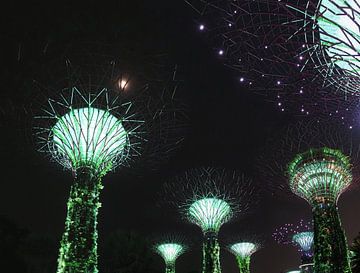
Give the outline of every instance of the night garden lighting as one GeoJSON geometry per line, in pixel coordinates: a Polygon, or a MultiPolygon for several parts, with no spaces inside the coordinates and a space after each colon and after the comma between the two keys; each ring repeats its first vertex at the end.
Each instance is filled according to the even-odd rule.
{"type": "Polygon", "coordinates": [[[313,272],[320,272],[335,273],[342,272],[346,273],[351,272],[349,261],[349,254],[346,237],[340,221],[337,204],[340,195],[352,185],[352,179],[353,165],[358,161],[359,147],[353,141],[353,132],[341,129],[341,124],[324,125],[320,126],[317,122],[299,122],[288,127],[282,132],[283,138],[274,140],[279,144],[272,143],[269,157],[274,148],[279,151],[274,162],[264,169],[263,175],[267,177],[272,188],[279,194],[285,194],[289,196],[295,194],[308,202],[312,209],[313,223],[313,229],[304,228],[299,225],[285,225],[283,230],[279,230],[274,234],[277,238],[286,237],[286,240],[306,247],[312,240],[305,234],[294,237],[295,233],[313,231],[313,272]]]}
{"type": "Polygon", "coordinates": [[[59,100],[49,99],[47,108],[42,112],[46,115],[34,117],[38,120],[50,122],[49,127],[36,127],[36,135],[41,145],[40,149],[49,152],[54,160],[73,172],[75,178],[71,189],[67,207],[67,215],[65,225],[65,231],[62,238],[58,263],[58,273],[67,272],[97,272],[97,219],[98,209],[101,205],[98,198],[103,187],[101,180],[104,175],[118,166],[126,164],[136,146],[140,144],[141,137],[138,135],[143,121],[137,120],[132,112],[132,104],[128,102],[122,105],[117,97],[112,99],[109,90],[105,88],[95,93],[83,94],[75,86],[62,93],[59,100]]]}
{"type": "Polygon", "coordinates": [[[239,243],[234,243],[228,246],[228,250],[234,254],[236,258],[239,270],[240,273],[250,273],[250,271],[251,255],[255,253],[260,247],[259,243],[253,242],[237,242],[239,243]]]}
{"type": "MultiPolygon", "coordinates": [[[[60,63],[53,62],[38,76],[41,80],[32,82],[38,93],[45,95],[48,103],[35,116],[36,124],[34,128],[39,151],[49,154],[51,158],[73,174],[74,178],[67,205],[67,214],[65,222],[65,228],[61,242],[58,261],[57,273],[80,272],[98,272],[97,265],[98,261],[97,246],[97,220],[103,176],[119,167],[123,167],[146,171],[154,169],[171,155],[175,148],[180,146],[186,129],[186,117],[184,105],[176,96],[180,86],[175,67],[164,64],[162,59],[138,56],[132,59],[133,53],[121,46],[113,47],[97,44],[78,44],[67,46],[64,54],[62,46],[56,56],[61,55],[60,63]],[[112,56],[111,52],[121,52],[122,56],[112,56]]],[[[48,47],[48,55],[52,49],[48,47]]]]}
{"type": "Polygon", "coordinates": [[[356,0],[296,0],[237,0],[229,1],[207,0],[184,0],[197,14],[196,21],[206,26],[206,31],[198,32],[198,35],[205,35],[215,53],[223,52],[220,59],[235,77],[240,79],[240,84],[257,93],[268,96],[280,112],[291,112],[300,116],[312,116],[319,120],[336,118],[351,128],[357,120],[353,113],[358,107],[358,99],[350,94],[357,94],[360,83],[360,35],[359,31],[360,17],[360,7],[356,0]]]}
{"type": "Polygon", "coordinates": [[[334,85],[336,89],[346,93],[351,92],[358,95],[360,82],[360,32],[359,28],[360,20],[360,4],[355,0],[322,0],[320,1],[308,0],[305,6],[299,5],[288,4],[288,8],[294,11],[298,18],[293,21],[299,20],[302,16],[303,25],[300,32],[305,34],[305,44],[307,48],[307,53],[315,64],[315,68],[321,73],[326,83],[330,85],[334,85]]]}
{"type": "Polygon", "coordinates": [[[188,248],[180,237],[176,236],[168,236],[167,238],[160,240],[160,242],[155,244],[153,247],[154,251],[160,255],[163,259],[165,263],[165,273],[175,273],[175,265],[177,258],[187,251],[188,248]]]}
{"type": "Polygon", "coordinates": [[[167,198],[179,208],[183,216],[189,221],[200,227],[203,233],[204,238],[203,245],[203,273],[221,273],[220,256],[220,246],[218,240],[218,234],[222,226],[233,218],[235,214],[245,212],[249,204],[248,195],[252,190],[248,181],[241,176],[235,173],[227,173],[226,171],[207,168],[197,169],[186,172],[183,176],[176,177],[174,182],[166,184],[166,192],[167,198]]]}
{"type": "Polygon", "coordinates": [[[341,193],[352,183],[351,165],[348,157],[344,155],[341,151],[324,147],[324,148],[311,149],[304,153],[298,154],[289,165],[288,171],[290,183],[290,187],[293,192],[307,201],[312,206],[314,221],[314,272],[351,272],[349,263],[346,239],[340,223],[337,206],[337,201],[341,193]]]}
{"type": "Polygon", "coordinates": [[[301,255],[301,263],[300,268],[304,271],[302,272],[307,272],[311,273],[313,266],[313,255],[314,235],[313,230],[312,223],[307,223],[302,220],[296,224],[286,224],[276,229],[276,230],[273,234],[273,238],[280,244],[289,244],[293,245],[297,248],[301,255]]]}

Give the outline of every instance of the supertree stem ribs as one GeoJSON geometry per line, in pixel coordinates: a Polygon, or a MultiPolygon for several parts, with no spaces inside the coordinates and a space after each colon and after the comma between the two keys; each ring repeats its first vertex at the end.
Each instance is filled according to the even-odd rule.
{"type": "Polygon", "coordinates": [[[346,239],[339,219],[338,210],[335,204],[319,204],[313,208],[314,226],[314,252],[315,272],[345,272],[343,273],[351,272],[348,256],[348,251],[346,239]]]}
{"type": "Polygon", "coordinates": [[[251,257],[249,256],[245,257],[237,256],[236,258],[239,270],[240,273],[250,273],[250,263],[251,257]]]}
{"type": "Polygon", "coordinates": [[[165,273],[175,273],[175,263],[168,263],[166,264],[165,273]]]}
{"type": "Polygon", "coordinates": [[[65,230],[62,238],[58,262],[58,273],[83,272],[98,272],[97,269],[97,221],[98,209],[100,206],[99,197],[102,187],[101,178],[89,168],[82,168],[77,170],[75,179],[70,191],[70,196],[67,205],[67,215],[65,225],[65,230]]]}
{"type": "Polygon", "coordinates": [[[203,245],[203,273],[220,273],[221,271],[220,258],[220,246],[218,241],[217,234],[212,233],[209,233],[205,234],[205,239],[203,245]]]}

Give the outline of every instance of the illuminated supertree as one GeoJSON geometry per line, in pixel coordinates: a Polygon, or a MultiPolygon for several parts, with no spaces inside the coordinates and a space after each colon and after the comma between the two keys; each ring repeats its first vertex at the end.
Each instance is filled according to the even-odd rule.
{"type": "MultiPolygon", "coordinates": [[[[281,186],[283,192],[286,192],[286,188],[309,203],[312,209],[314,228],[314,272],[351,272],[349,263],[348,250],[346,239],[339,217],[337,203],[340,196],[351,184],[353,179],[352,172],[353,171],[350,156],[353,156],[352,161],[356,160],[358,149],[351,138],[351,133],[343,130],[341,132],[336,130],[336,127],[329,127],[323,126],[319,127],[317,123],[311,124],[298,124],[288,130],[286,138],[281,144],[278,162],[275,164],[281,169],[279,171],[287,174],[287,187],[281,186]],[[278,164],[279,160],[284,162],[278,164]]],[[[273,174],[278,176],[278,172],[273,174]]]]}
{"type": "Polygon", "coordinates": [[[289,24],[294,24],[296,29],[290,39],[296,36],[303,39],[306,49],[302,49],[302,53],[307,55],[312,62],[314,67],[320,74],[326,85],[333,86],[337,89],[345,93],[353,93],[358,96],[360,80],[360,56],[359,58],[360,34],[359,28],[360,22],[360,6],[358,2],[354,0],[344,0],[340,1],[332,0],[309,0],[305,1],[283,1],[282,5],[287,9],[290,21],[289,24]]]}
{"type": "Polygon", "coordinates": [[[250,268],[251,256],[261,248],[261,244],[256,241],[250,240],[252,241],[236,241],[236,242],[229,245],[228,246],[228,250],[235,255],[239,270],[240,273],[250,273],[250,268]]]}
{"type": "Polygon", "coordinates": [[[354,1],[345,1],[327,0],[319,1],[311,0],[307,1],[277,0],[237,0],[233,1],[203,0],[185,0],[197,13],[198,31],[206,36],[225,65],[232,69],[240,84],[258,93],[267,95],[276,105],[281,112],[290,111],[298,115],[314,115],[317,119],[324,118],[337,118],[351,126],[354,124],[354,116],[351,110],[358,106],[358,97],[348,95],[353,90],[357,89],[358,73],[359,13],[359,5],[354,1]],[[336,92],[338,89],[345,92],[336,92]]]}
{"type": "Polygon", "coordinates": [[[286,224],[278,229],[273,233],[273,237],[278,243],[283,244],[291,244],[297,247],[298,250],[301,254],[301,262],[300,269],[304,272],[312,272],[313,264],[313,255],[314,235],[312,225],[312,223],[307,223],[302,220],[297,224],[286,224]]]}
{"type": "Polygon", "coordinates": [[[249,205],[249,195],[252,191],[249,182],[240,175],[233,173],[228,173],[224,170],[219,170],[206,168],[187,171],[183,176],[176,177],[174,182],[166,184],[166,190],[169,200],[176,200],[175,205],[179,207],[182,214],[188,221],[200,227],[203,233],[204,238],[203,243],[203,273],[221,273],[220,256],[220,246],[218,240],[218,235],[220,228],[234,217],[236,213],[244,213],[249,205]]]}
{"type": "Polygon", "coordinates": [[[163,259],[165,263],[165,273],[174,273],[176,272],[175,268],[175,264],[178,257],[187,251],[188,248],[184,241],[181,237],[172,235],[166,237],[158,242],[154,244],[153,248],[155,252],[159,254],[163,259]]]}
{"type": "MultiPolygon", "coordinates": [[[[76,67],[67,58],[64,63],[67,71],[65,80],[51,81],[48,86],[35,82],[36,87],[40,90],[51,91],[61,90],[56,99],[48,99],[47,106],[42,109],[42,114],[35,115],[35,135],[38,141],[40,151],[49,154],[53,160],[57,162],[65,168],[72,171],[74,178],[67,205],[67,213],[64,231],[60,247],[57,272],[97,272],[97,220],[98,210],[101,205],[99,198],[102,187],[102,180],[103,176],[119,167],[134,165],[134,159],[152,155],[158,147],[157,141],[161,141],[161,137],[155,138],[160,131],[166,136],[166,132],[159,129],[160,124],[164,126],[165,117],[168,110],[164,104],[163,115],[152,112],[153,103],[141,104],[148,101],[141,102],[136,100],[136,96],[143,98],[144,94],[135,92],[143,89],[138,76],[138,82],[132,82],[134,95],[130,96],[122,93],[130,86],[130,82],[123,83],[115,69],[115,62],[110,62],[104,57],[101,64],[91,65],[87,62],[82,66],[76,67]],[[133,87],[138,84],[138,88],[133,87]]],[[[85,61],[98,59],[85,58],[85,61]]],[[[161,129],[167,130],[166,126],[161,129]]]]}

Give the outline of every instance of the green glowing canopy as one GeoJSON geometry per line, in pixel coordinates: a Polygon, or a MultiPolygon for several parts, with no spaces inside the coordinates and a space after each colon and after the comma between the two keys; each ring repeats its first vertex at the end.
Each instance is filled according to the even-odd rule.
{"type": "Polygon", "coordinates": [[[112,167],[113,160],[126,152],[128,141],[128,135],[121,121],[111,114],[109,111],[91,107],[76,109],[71,109],[71,111],[61,117],[57,117],[57,122],[51,129],[53,144],[58,154],[66,161],[71,168],[75,170],[80,167],[90,167],[100,172],[100,173],[109,171],[112,167]]]}
{"type": "Polygon", "coordinates": [[[301,249],[302,250],[306,252],[311,250],[313,245],[314,233],[310,231],[306,232],[300,232],[293,235],[292,240],[292,241],[298,245],[301,249]]]}
{"type": "Polygon", "coordinates": [[[188,216],[190,221],[197,225],[201,227],[204,233],[209,232],[213,232],[217,233],[220,229],[220,227],[230,219],[232,215],[232,211],[229,204],[223,200],[216,198],[202,198],[192,203],[188,210],[188,216]]]}
{"type": "Polygon", "coordinates": [[[157,252],[161,255],[167,265],[168,264],[175,263],[176,259],[185,251],[185,249],[182,245],[175,243],[163,243],[165,244],[160,244],[155,247],[157,252]]]}
{"type": "Polygon", "coordinates": [[[248,242],[242,242],[240,243],[236,243],[230,246],[230,249],[234,254],[243,258],[251,256],[256,250],[257,248],[255,244],[248,242]]]}
{"type": "Polygon", "coordinates": [[[325,203],[329,202],[331,203],[336,202],[341,193],[351,184],[352,179],[350,162],[348,157],[344,155],[341,151],[328,148],[324,148],[316,149],[312,149],[307,152],[297,155],[293,161],[289,165],[288,174],[289,172],[290,187],[293,192],[306,200],[311,204],[325,203]]]}
{"type": "Polygon", "coordinates": [[[360,20],[360,5],[358,4],[358,0],[322,0],[318,12],[318,17],[316,18],[318,23],[321,42],[332,62],[342,69],[355,73],[360,72],[360,34],[359,30],[360,20]]]}

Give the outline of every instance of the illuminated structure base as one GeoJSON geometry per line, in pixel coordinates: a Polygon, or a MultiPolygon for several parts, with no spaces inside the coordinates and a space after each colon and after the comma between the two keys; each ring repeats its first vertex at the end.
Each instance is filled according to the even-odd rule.
{"type": "Polygon", "coordinates": [[[313,273],[314,271],[314,264],[312,263],[308,263],[310,264],[302,264],[299,268],[301,273],[313,273]]]}
{"type": "Polygon", "coordinates": [[[220,248],[217,237],[217,234],[213,233],[207,233],[209,234],[205,234],[205,240],[203,244],[203,273],[221,273],[220,258],[220,248]]]}
{"type": "Polygon", "coordinates": [[[61,243],[59,256],[57,273],[97,273],[97,220],[98,208],[100,207],[99,198],[100,191],[102,188],[101,179],[88,168],[77,169],[75,181],[71,188],[70,195],[67,205],[67,215],[65,225],[65,229],[61,243]]]}
{"type": "Polygon", "coordinates": [[[316,204],[313,209],[314,225],[314,272],[321,273],[350,273],[351,271],[348,255],[348,250],[345,235],[342,229],[336,205],[327,203],[316,204]]]}
{"type": "Polygon", "coordinates": [[[245,257],[237,256],[236,258],[239,270],[240,273],[250,273],[250,261],[251,257],[245,257]]]}
{"type": "Polygon", "coordinates": [[[170,263],[166,264],[166,266],[165,273],[175,273],[175,263],[170,263]]]}

